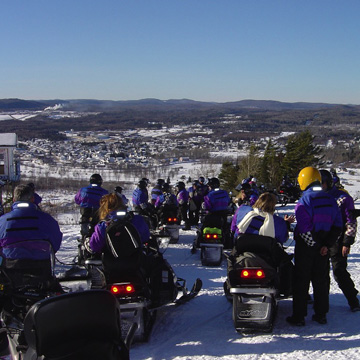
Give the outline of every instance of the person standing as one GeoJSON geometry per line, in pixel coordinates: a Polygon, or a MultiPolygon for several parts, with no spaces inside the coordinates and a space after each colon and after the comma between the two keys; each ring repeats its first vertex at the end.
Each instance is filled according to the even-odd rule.
{"type": "Polygon", "coordinates": [[[141,215],[149,216],[152,212],[152,207],[150,206],[147,186],[147,182],[143,179],[141,179],[138,183],[136,188],[133,192],[132,197],[132,203],[134,211],[141,215]]]}
{"type": "Polygon", "coordinates": [[[183,220],[185,225],[184,230],[191,230],[191,227],[190,222],[188,217],[189,199],[189,194],[185,187],[185,183],[181,181],[179,181],[176,185],[176,192],[177,200],[179,207],[178,211],[179,225],[181,222],[181,220],[183,220]]]}
{"type": "Polygon", "coordinates": [[[156,184],[151,191],[151,202],[154,206],[157,199],[162,193],[162,186],[165,182],[165,180],[163,179],[157,179],[157,183],[156,184]]]}
{"type": "Polygon", "coordinates": [[[200,194],[199,195],[197,190],[198,186],[198,180],[194,180],[196,181],[193,181],[192,186],[188,188],[189,200],[189,219],[190,225],[197,225],[199,221],[200,216],[199,215],[201,207],[202,199],[201,195],[200,194]]]}
{"type": "Polygon", "coordinates": [[[341,236],[335,244],[329,248],[330,259],[334,277],[339,287],[342,291],[346,298],[350,307],[351,311],[355,312],[360,311],[359,299],[357,297],[358,291],[355,286],[347,269],[347,257],[350,252],[350,247],[354,243],[357,230],[357,221],[352,215],[352,210],[354,210],[354,202],[352,197],[346,192],[336,187],[333,183],[333,176],[328,170],[320,170],[322,181],[322,189],[334,197],[340,209],[343,221],[343,227],[341,236]]]}
{"type": "Polygon", "coordinates": [[[93,174],[90,178],[90,183],[88,186],[81,188],[75,196],[75,203],[80,205],[80,211],[81,217],[80,221],[81,227],[81,234],[83,238],[92,234],[95,226],[99,220],[97,212],[99,208],[100,204],[100,200],[103,195],[109,194],[107,190],[101,187],[103,181],[102,177],[98,174],[93,174]]]}
{"type": "Polygon", "coordinates": [[[293,311],[292,315],[286,318],[287,322],[293,325],[301,326],[305,325],[305,316],[307,315],[308,295],[309,286],[311,281],[313,287],[314,305],[314,314],[311,319],[321,324],[327,324],[326,315],[329,309],[329,249],[337,240],[341,233],[342,227],[342,221],[341,214],[334,198],[322,190],[321,185],[321,175],[318,169],[311,167],[306,167],[301,170],[298,176],[298,182],[303,193],[295,207],[295,214],[297,222],[294,232],[294,238],[296,242],[295,249],[295,262],[293,296],[293,301],[292,305],[293,311]]]}

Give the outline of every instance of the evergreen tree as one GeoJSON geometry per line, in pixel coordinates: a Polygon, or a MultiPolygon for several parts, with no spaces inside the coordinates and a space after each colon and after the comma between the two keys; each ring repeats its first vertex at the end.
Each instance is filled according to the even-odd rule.
{"type": "Polygon", "coordinates": [[[265,185],[269,188],[276,187],[279,185],[282,176],[281,173],[280,163],[281,163],[282,154],[277,145],[273,143],[271,139],[269,139],[268,143],[265,149],[264,155],[260,161],[258,177],[259,182],[265,185]]]}
{"type": "Polygon", "coordinates": [[[236,164],[234,164],[230,161],[225,161],[222,165],[220,173],[218,177],[220,178],[222,188],[230,192],[230,191],[233,192],[235,188],[238,184],[237,179],[238,178],[239,166],[236,164]]]}
{"type": "Polygon", "coordinates": [[[321,155],[321,150],[318,146],[313,144],[314,136],[307,129],[306,131],[290,136],[286,145],[286,152],[281,164],[282,171],[282,175],[287,174],[291,179],[295,180],[300,170],[305,167],[310,166],[318,166],[322,164],[323,155],[321,155]]]}

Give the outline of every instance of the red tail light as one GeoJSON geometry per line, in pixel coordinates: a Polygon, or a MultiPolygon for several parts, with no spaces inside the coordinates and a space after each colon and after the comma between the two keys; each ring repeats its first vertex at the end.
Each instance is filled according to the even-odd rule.
{"type": "Polygon", "coordinates": [[[219,237],[219,235],[217,234],[205,234],[205,238],[208,239],[218,239],[219,237]]]}
{"type": "Polygon", "coordinates": [[[248,279],[260,279],[265,278],[265,273],[263,269],[258,268],[256,269],[242,269],[241,274],[241,278],[248,279]]]}
{"type": "Polygon", "coordinates": [[[167,223],[177,223],[178,219],[175,217],[171,218],[173,217],[169,217],[167,220],[167,223]]]}
{"type": "Polygon", "coordinates": [[[124,296],[133,294],[135,291],[135,289],[133,285],[131,284],[115,284],[117,285],[112,285],[110,289],[111,293],[115,295],[119,295],[124,296]]]}
{"type": "Polygon", "coordinates": [[[283,194],[285,192],[282,190],[280,190],[280,193],[283,194]]]}

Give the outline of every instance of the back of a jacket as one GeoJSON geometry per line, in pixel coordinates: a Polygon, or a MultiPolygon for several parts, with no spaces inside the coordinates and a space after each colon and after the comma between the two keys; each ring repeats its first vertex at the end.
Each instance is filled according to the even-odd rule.
{"type": "Polygon", "coordinates": [[[80,207],[99,208],[100,202],[101,197],[109,193],[108,192],[108,191],[100,186],[96,184],[91,184],[86,187],[81,188],[78,192],[75,197],[75,200],[76,204],[80,205],[80,207]]]}
{"type": "Polygon", "coordinates": [[[4,215],[0,219],[0,250],[6,258],[15,259],[20,259],[22,258],[40,260],[49,258],[49,248],[45,249],[44,245],[40,245],[40,242],[32,242],[32,240],[45,240],[50,242],[55,252],[61,247],[62,235],[57,221],[48,214],[38,210],[35,204],[24,202],[15,202],[12,207],[12,211],[4,215]],[[10,244],[19,243],[19,246],[10,244]],[[26,241],[23,243],[19,242],[26,241]]]}
{"type": "Polygon", "coordinates": [[[321,234],[326,235],[322,240],[320,245],[330,246],[332,241],[334,243],[333,235],[335,236],[335,230],[342,229],[343,224],[342,220],[341,213],[334,198],[317,186],[313,186],[303,192],[302,196],[297,203],[295,207],[295,212],[297,223],[294,233],[295,238],[297,238],[299,234],[305,234],[310,232],[314,237],[313,241],[317,242],[316,237],[321,234]]]}
{"type": "Polygon", "coordinates": [[[230,203],[230,198],[226,190],[220,189],[216,189],[211,191],[205,196],[204,201],[204,205],[205,209],[211,212],[223,211],[227,211],[229,203],[230,203]]]}

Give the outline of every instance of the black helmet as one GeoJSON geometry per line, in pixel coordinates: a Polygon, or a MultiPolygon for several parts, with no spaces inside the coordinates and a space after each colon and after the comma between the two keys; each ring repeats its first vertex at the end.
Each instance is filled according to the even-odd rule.
{"type": "Polygon", "coordinates": [[[141,180],[145,181],[147,185],[148,185],[150,181],[149,180],[149,179],[145,177],[141,179],[141,180]]]}
{"type": "Polygon", "coordinates": [[[157,185],[161,185],[160,186],[164,184],[165,182],[165,180],[163,179],[157,179],[157,185]]]}
{"type": "Polygon", "coordinates": [[[220,186],[220,182],[218,178],[212,177],[214,178],[210,178],[208,182],[208,184],[212,189],[219,188],[220,186]]]}
{"type": "Polygon", "coordinates": [[[205,182],[205,178],[202,176],[200,176],[198,180],[200,184],[204,184],[205,182]]]}
{"type": "Polygon", "coordinates": [[[90,183],[93,184],[101,185],[103,180],[101,176],[102,175],[97,174],[93,174],[90,178],[90,183]]]}
{"type": "Polygon", "coordinates": [[[123,189],[121,186],[116,186],[114,190],[115,192],[121,194],[123,189]]]}
{"type": "Polygon", "coordinates": [[[321,177],[321,181],[322,183],[326,183],[328,191],[329,190],[333,187],[333,177],[331,173],[329,171],[325,170],[320,170],[321,177]]]}
{"type": "Polygon", "coordinates": [[[139,185],[137,186],[141,189],[146,189],[147,187],[147,182],[144,180],[140,180],[137,185],[139,185]]]}
{"type": "Polygon", "coordinates": [[[234,189],[238,191],[239,191],[239,192],[243,190],[245,193],[245,194],[250,195],[251,193],[251,185],[248,183],[244,183],[237,185],[238,186],[234,189]]]}
{"type": "Polygon", "coordinates": [[[170,192],[170,184],[168,183],[164,183],[161,188],[164,193],[166,193],[170,192]]]}
{"type": "Polygon", "coordinates": [[[185,189],[185,183],[183,181],[179,181],[176,185],[176,187],[180,190],[185,189]]]}

